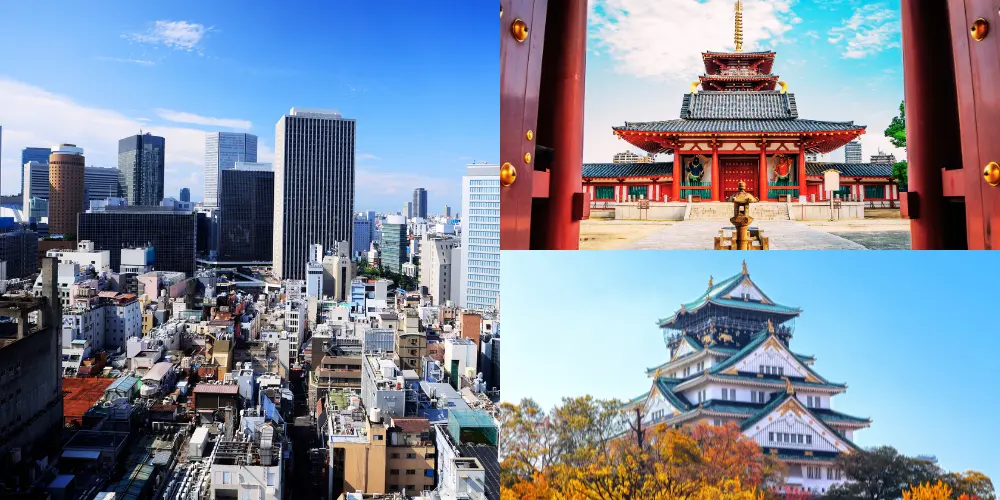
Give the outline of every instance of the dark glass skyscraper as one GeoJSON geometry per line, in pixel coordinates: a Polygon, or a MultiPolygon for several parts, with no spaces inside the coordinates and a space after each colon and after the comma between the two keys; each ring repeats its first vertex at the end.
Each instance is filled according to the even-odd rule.
{"type": "Polygon", "coordinates": [[[180,191],[179,195],[180,201],[185,202],[190,202],[190,190],[187,188],[182,188],[180,191]]]}
{"type": "Polygon", "coordinates": [[[266,169],[237,166],[236,168],[221,170],[219,180],[219,239],[218,260],[232,262],[270,262],[272,258],[274,211],[274,172],[266,169]]]}
{"type": "Polygon", "coordinates": [[[427,191],[423,188],[416,188],[413,192],[412,213],[411,217],[417,217],[426,219],[427,215],[427,191]]]}
{"type": "Polygon", "coordinates": [[[197,216],[194,212],[176,211],[168,207],[109,206],[103,209],[78,214],[78,240],[93,240],[96,250],[109,250],[111,255],[111,266],[113,270],[119,270],[121,249],[152,246],[154,253],[154,269],[164,271],[179,271],[193,277],[195,270],[197,227],[197,216]]]}
{"type": "Polygon", "coordinates": [[[147,133],[126,138],[119,140],[119,154],[118,158],[119,176],[119,193],[131,206],[158,206],[164,197],[164,175],[165,139],[147,133]]]}
{"type": "Polygon", "coordinates": [[[210,207],[218,206],[219,186],[219,179],[221,171],[234,168],[237,162],[257,163],[257,147],[258,137],[252,134],[225,132],[214,132],[206,134],[205,156],[204,205],[210,207]]]}

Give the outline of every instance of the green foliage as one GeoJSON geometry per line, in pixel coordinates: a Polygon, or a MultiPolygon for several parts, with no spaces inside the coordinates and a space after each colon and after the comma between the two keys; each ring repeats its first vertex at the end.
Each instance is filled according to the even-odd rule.
{"type": "Polygon", "coordinates": [[[885,135],[895,147],[906,148],[905,111],[904,102],[901,102],[899,115],[893,118],[889,125],[885,130],[885,135]]]}
{"type": "Polygon", "coordinates": [[[398,273],[392,271],[381,266],[377,267],[370,266],[365,263],[363,267],[359,265],[359,269],[358,276],[376,279],[389,279],[397,286],[407,291],[413,291],[417,289],[417,283],[414,278],[398,273]]]}
{"type": "Polygon", "coordinates": [[[901,161],[893,164],[892,169],[892,177],[901,188],[905,188],[908,184],[908,161],[901,161]]]}
{"type": "Polygon", "coordinates": [[[903,492],[921,484],[934,484],[941,481],[948,485],[956,496],[965,493],[986,500],[995,500],[992,483],[988,477],[978,472],[972,471],[963,474],[947,473],[931,462],[905,456],[890,446],[884,446],[848,454],[841,454],[837,459],[837,466],[844,471],[848,482],[830,489],[827,494],[827,498],[873,500],[895,500],[903,498],[903,492]]]}

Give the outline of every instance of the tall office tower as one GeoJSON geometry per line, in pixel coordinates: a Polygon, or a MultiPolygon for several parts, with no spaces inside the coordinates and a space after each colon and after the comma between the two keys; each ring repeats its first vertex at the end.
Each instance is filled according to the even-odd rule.
{"type": "Polygon", "coordinates": [[[54,235],[68,235],[77,233],[77,214],[85,210],[84,198],[85,194],[84,176],[85,172],[85,160],[82,149],[72,144],[60,144],[49,157],[49,234],[54,235]]]}
{"type": "Polygon", "coordinates": [[[22,180],[23,212],[26,217],[48,217],[49,183],[49,173],[48,156],[44,162],[32,160],[23,165],[22,174],[22,180]]]}
{"type": "Polygon", "coordinates": [[[354,278],[354,268],[350,253],[350,244],[346,241],[338,242],[334,252],[330,255],[323,256],[323,293],[336,301],[346,301],[350,299],[349,293],[351,282],[354,278]]]}
{"type": "Polygon", "coordinates": [[[311,244],[309,248],[308,260],[306,264],[305,275],[306,273],[306,296],[309,297],[321,298],[323,293],[324,268],[323,267],[323,246],[319,244],[311,244]]]}
{"type": "Polygon", "coordinates": [[[455,271],[458,267],[452,257],[461,253],[453,251],[461,243],[455,237],[430,233],[425,233],[420,240],[421,250],[419,281],[419,285],[427,287],[433,305],[442,305],[453,298],[453,291],[457,291],[457,286],[455,280],[455,271]]]}
{"type": "Polygon", "coordinates": [[[487,309],[495,307],[500,287],[499,234],[500,210],[499,193],[499,165],[469,165],[462,181],[462,260],[460,301],[462,306],[471,309],[487,309]]]}
{"type": "Polygon", "coordinates": [[[413,203],[409,201],[404,204],[404,210],[403,208],[402,216],[406,218],[412,218],[413,216],[413,203]]]}
{"type": "Polygon", "coordinates": [[[263,263],[272,261],[274,212],[274,174],[269,163],[252,163],[238,162],[234,168],[221,171],[219,186],[218,229],[219,236],[217,258],[225,262],[248,262],[263,263]]]}
{"type": "Polygon", "coordinates": [[[352,237],[355,172],[355,120],[344,118],[337,112],[293,108],[288,115],[283,116],[276,125],[275,153],[274,230],[273,270],[278,279],[303,279],[308,255],[308,244],[319,243],[330,249],[338,241],[350,241],[352,237]]]}
{"type": "MultiPolygon", "coordinates": [[[[33,147],[26,147],[22,149],[21,161],[20,165],[24,166],[26,164],[32,161],[42,163],[47,163],[51,152],[51,148],[33,147]]],[[[21,171],[21,185],[23,189],[25,179],[25,172],[21,171]]]]}
{"type": "Polygon", "coordinates": [[[179,197],[180,201],[185,202],[190,202],[190,190],[187,188],[183,188],[180,190],[179,197]]]}
{"type": "Polygon", "coordinates": [[[374,238],[375,228],[375,211],[368,211],[357,214],[354,219],[352,255],[359,255],[368,251],[374,238]]]}
{"type": "Polygon", "coordinates": [[[862,147],[860,141],[854,140],[845,145],[845,163],[862,163],[862,147]]]}
{"type": "Polygon", "coordinates": [[[417,217],[425,219],[427,218],[427,191],[423,188],[415,188],[413,194],[413,217],[417,217]]]}
{"type": "Polygon", "coordinates": [[[218,184],[221,171],[234,168],[237,162],[257,163],[257,136],[252,134],[223,132],[206,133],[205,162],[205,207],[211,207],[218,206],[218,184]]]}
{"type": "Polygon", "coordinates": [[[39,235],[32,231],[19,230],[0,234],[0,261],[6,262],[6,279],[14,279],[25,278],[30,275],[38,272],[39,261],[38,257],[39,235]]]}
{"type": "Polygon", "coordinates": [[[158,206],[164,197],[164,180],[165,138],[146,133],[125,138],[119,141],[119,154],[118,158],[119,178],[119,193],[131,206],[158,206]]]}
{"type": "Polygon", "coordinates": [[[118,197],[118,183],[119,169],[112,167],[92,167],[85,167],[84,176],[85,196],[85,206],[89,209],[89,203],[95,201],[118,197]]]}
{"type": "Polygon", "coordinates": [[[447,220],[451,218],[451,207],[447,205],[444,206],[443,214],[447,220]]]}
{"type": "Polygon", "coordinates": [[[406,261],[406,253],[408,244],[407,237],[407,230],[406,217],[399,215],[388,215],[383,223],[382,228],[381,266],[396,273],[400,273],[402,263],[406,261]]]}

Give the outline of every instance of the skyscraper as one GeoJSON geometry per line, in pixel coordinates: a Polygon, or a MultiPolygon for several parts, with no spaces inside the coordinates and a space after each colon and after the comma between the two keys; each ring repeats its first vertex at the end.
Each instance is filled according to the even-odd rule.
{"type": "Polygon", "coordinates": [[[854,140],[845,145],[845,163],[862,163],[862,147],[860,141],[854,140]]]}
{"type": "Polygon", "coordinates": [[[451,217],[451,207],[447,205],[445,205],[443,210],[443,214],[446,219],[450,219],[451,217]]]}
{"type": "Polygon", "coordinates": [[[486,309],[495,307],[500,288],[499,231],[500,214],[499,189],[499,165],[469,165],[462,181],[462,267],[460,279],[461,287],[460,301],[462,306],[471,309],[486,309]]]}
{"type": "Polygon", "coordinates": [[[119,269],[121,265],[121,250],[128,248],[152,247],[155,257],[155,269],[159,271],[179,271],[193,277],[196,268],[197,228],[198,215],[190,211],[178,210],[172,207],[128,206],[109,205],[80,214],[78,220],[78,241],[91,240],[97,250],[110,250],[112,269],[119,269]]]}
{"type": "Polygon", "coordinates": [[[257,136],[252,134],[223,132],[206,133],[205,162],[205,206],[210,207],[218,206],[218,184],[220,171],[234,168],[236,162],[257,162],[257,136]]]}
{"type": "Polygon", "coordinates": [[[403,211],[401,215],[406,218],[412,218],[413,216],[413,203],[410,201],[406,201],[408,202],[405,202],[403,211]]]}
{"type": "Polygon", "coordinates": [[[407,237],[407,226],[405,216],[388,215],[382,227],[381,266],[395,273],[400,273],[402,268],[402,263],[406,261],[406,253],[408,244],[407,237]]]}
{"type": "Polygon", "coordinates": [[[413,192],[413,212],[412,217],[417,217],[426,219],[427,215],[427,191],[423,188],[416,188],[413,192]]]}
{"type": "Polygon", "coordinates": [[[238,262],[268,262],[272,261],[274,213],[274,173],[270,168],[270,164],[246,164],[241,162],[234,168],[220,171],[218,216],[219,240],[218,257],[219,261],[238,262]]]}
{"type": "Polygon", "coordinates": [[[182,188],[180,191],[179,195],[180,201],[185,202],[190,202],[190,190],[187,188],[182,188]]]}
{"type": "Polygon", "coordinates": [[[85,197],[84,201],[85,207],[89,208],[89,203],[96,200],[104,200],[114,197],[118,197],[118,187],[119,169],[112,167],[92,167],[85,167],[84,177],[85,197]]]}
{"type": "Polygon", "coordinates": [[[338,112],[293,108],[288,115],[283,116],[276,125],[274,176],[274,230],[273,271],[281,279],[304,279],[309,244],[317,243],[332,249],[338,241],[350,241],[352,237],[355,170],[355,120],[343,118],[338,112]]]}
{"type": "Polygon", "coordinates": [[[375,211],[368,211],[356,215],[354,221],[352,255],[358,255],[368,251],[374,238],[375,226],[375,211]]]}
{"type": "Polygon", "coordinates": [[[49,157],[49,212],[48,221],[50,235],[65,235],[77,233],[77,215],[85,210],[85,160],[82,149],[72,144],[60,144],[49,157]]]}
{"type": "Polygon", "coordinates": [[[119,193],[131,206],[157,206],[164,199],[164,176],[165,138],[146,133],[125,138],[119,141],[119,154],[118,158],[119,176],[119,193]]]}
{"type": "MultiPolygon", "coordinates": [[[[51,153],[51,148],[33,147],[26,147],[22,149],[21,162],[21,167],[32,161],[43,163],[47,163],[49,160],[49,156],[51,153]]],[[[21,188],[23,189],[25,179],[24,178],[24,172],[22,169],[21,176],[21,188]]]]}

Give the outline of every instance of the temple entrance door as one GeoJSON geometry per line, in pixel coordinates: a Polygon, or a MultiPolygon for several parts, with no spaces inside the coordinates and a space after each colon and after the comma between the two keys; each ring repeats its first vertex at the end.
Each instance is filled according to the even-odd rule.
{"type": "Polygon", "coordinates": [[[720,158],[722,185],[721,183],[723,201],[738,192],[738,184],[741,180],[746,183],[746,191],[759,199],[760,196],[757,189],[758,175],[758,166],[759,160],[742,158],[738,159],[730,159],[720,158]]]}
{"type": "Polygon", "coordinates": [[[956,77],[963,152],[962,158],[968,249],[1000,249],[1000,186],[992,186],[984,180],[984,169],[992,162],[1000,163],[1000,130],[994,125],[1000,118],[1000,102],[996,85],[1000,78],[1000,22],[996,22],[996,6],[992,0],[949,0],[949,6],[952,19],[953,47],[957,71],[956,77]],[[988,20],[990,30],[982,41],[975,41],[970,29],[979,17],[988,20]]]}

